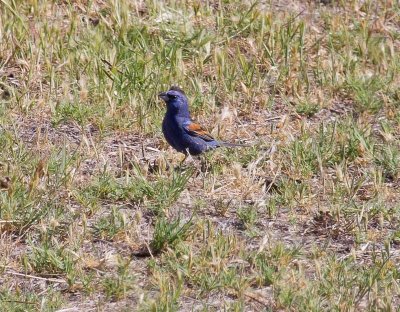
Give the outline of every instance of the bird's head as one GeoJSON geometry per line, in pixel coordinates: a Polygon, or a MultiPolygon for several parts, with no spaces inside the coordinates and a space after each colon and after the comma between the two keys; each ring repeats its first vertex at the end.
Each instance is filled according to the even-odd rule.
{"type": "Polygon", "coordinates": [[[172,86],[168,91],[159,93],[159,97],[164,100],[167,105],[167,110],[176,113],[188,114],[188,100],[183,90],[176,86],[172,86]]]}

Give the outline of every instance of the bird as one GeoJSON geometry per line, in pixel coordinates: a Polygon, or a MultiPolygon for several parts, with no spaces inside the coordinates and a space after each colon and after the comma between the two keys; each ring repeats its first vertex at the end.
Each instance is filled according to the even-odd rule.
{"type": "Polygon", "coordinates": [[[207,151],[220,147],[247,147],[250,145],[231,143],[217,140],[206,130],[200,125],[192,121],[189,109],[189,104],[188,99],[184,91],[179,86],[172,86],[168,91],[159,93],[158,95],[166,104],[167,109],[162,124],[162,131],[167,142],[176,150],[185,155],[185,160],[188,155],[197,156],[207,151]]]}

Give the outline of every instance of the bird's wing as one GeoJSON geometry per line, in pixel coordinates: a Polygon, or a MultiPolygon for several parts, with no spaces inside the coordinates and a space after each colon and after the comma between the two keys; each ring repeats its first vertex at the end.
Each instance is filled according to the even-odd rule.
{"type": "Polygon", "coordinates": [[[183,127],[186,132],[191,135],[199,137],[206,141],[212,141],[216,140],[211,136],[213,135],[209,134],[207,130],[206,130],[198,124],[197,123],[189,122],[191,123],[184,124],[183,127]]]}

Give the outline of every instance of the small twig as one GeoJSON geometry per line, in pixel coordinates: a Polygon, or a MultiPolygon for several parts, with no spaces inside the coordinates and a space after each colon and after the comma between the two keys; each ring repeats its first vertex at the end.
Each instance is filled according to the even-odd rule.
{"type": "Polygon", "coordinates": [[[293,22],[299,17],[307,10],[305,9],[303,9],[303,10],[298,13],[298,14],[293,17],[290,18],[290,20],[283,24],[282,25],[281,27],[285,27],[289,25],[289,24],[293,22]]]}
{"type": "Polygon", "coordinates": [[[259,297],[261,298],[258,298],[253,294],[249,292],[244,292],[244,296],[248,297],[248,298],[253,300],[263,305],[263,306],[271,308],[272,304],[266,303],[268,302],[262,301],[265,299],[260,296],[259,297]],[[262,298],[263,300],[259,299],[262,298]]]}
{"type": "Polygon", "coordinates": [[[265,122],[277,120],[281,119],[286,115],[280,115],[282,116],[277,116],[271,117],[266,119],[265,122]]]}
{"type": "Polygon", "coordinates": [[[228,183],[218,188],[213,190],[211,193],[212,194],[214,194],[223,190],[232,185],[234,182],[229,182],[231,183],[228,183]]]}
{"type": "Polygon", "coordinates": [[[156,152],[160,152],[160,150],[152,147],[146,147],[146,149],[152,151],[156,152]]]}
{"type": "Polygon", "coordinates": [[[33,305],[38,303],[35,302],[33,302],[18,300],[0,300],[0,302],[16,303],[29,304],[33,305]]]}
{"type": "MultiPolygon", "coordinates": [[[[70,308],[65,308],[54,311],[57,312],[64,312],[79,311],[83,311],[81,308],[76,307],[72,307],[70,308]]],[[[86,309],[84,311],[94,311],[96,309],[92,308],[90,310],[86,309]]]]}
{"type": "MultiPolygon", "coordinates": [[[[265,303],[266,298],[256,293],[251,292],[247,291],[245,291],[244,290],[243,295],[261,304],[266,307],[272,307],[272,303],[266,302],[265,303]]],[[[228,287],[228,289],[232,290],[234,292],[232,292],[235,296],[239,297],[239,293],[238,290],[232,287],[228,287]]]]}
{"type": "Polygon", "coordinates": [[[43,280],[48,282],[61,283],[67,283],[65,280],[61,279],[49,278],[45,278],[37,276],[20,273],[18,272],[6,271],[5,274],[13,275],[15,276],[19,276],[32,279],[43,280]]]}
{"type": "Polygon", "coordinates": [[[109,70],[113,70],[115,68],[119,74],[123,74],[123,72],[118,69],[112,64],[108,61],[104,59],[101,59],[102,62],[107,65],[109,70]]]}

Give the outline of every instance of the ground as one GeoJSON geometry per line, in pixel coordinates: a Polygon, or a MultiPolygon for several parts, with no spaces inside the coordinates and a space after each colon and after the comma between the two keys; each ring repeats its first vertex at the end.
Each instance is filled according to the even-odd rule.
{"type": "Polygon", "coordinates": [[[395,311],[400,304],[400,190],[400,53],[400,7],[397,1],[292,1],[42,1],[0,0],[0,311],[228,311],[395,311]],[[180,85],[189,97],[193,117],[221,140],[252,145],[233,149],[221,148],[180,164],[183,157],[166,144],[160,129],[165,107],[157,94],[173,85],[180,85]]]}

